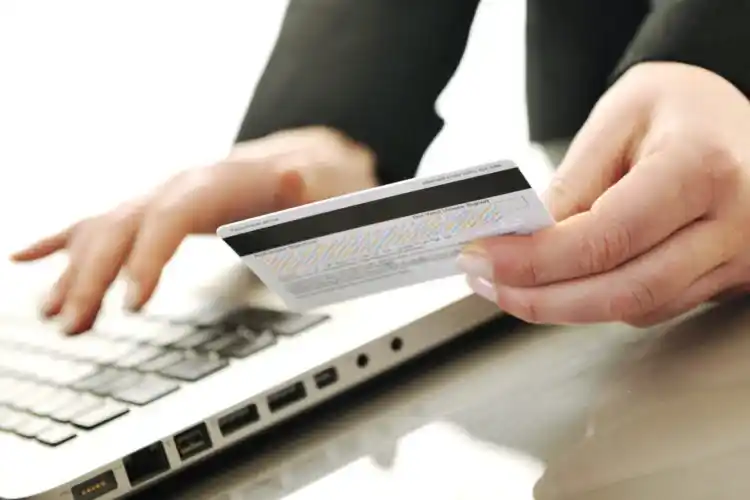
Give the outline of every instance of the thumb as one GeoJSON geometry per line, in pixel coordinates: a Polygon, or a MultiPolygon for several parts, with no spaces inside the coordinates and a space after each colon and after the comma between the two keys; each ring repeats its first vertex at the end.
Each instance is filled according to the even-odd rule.
{"type": "Polygon", "coordinates": [[[565,156],[544,195],[544,202],[555,220],[560,221],[590,209],[599,196],[622,177],[628,170],[631,158],[632,145],[641,133],[640,113],[631,106],[623,106],[616,95],[609,95],[602,99],[596,106],[572,142],[565,156]]]}

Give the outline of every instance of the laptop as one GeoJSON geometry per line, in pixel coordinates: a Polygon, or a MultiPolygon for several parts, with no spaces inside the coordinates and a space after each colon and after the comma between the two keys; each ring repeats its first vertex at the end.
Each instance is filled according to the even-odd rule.
{"type": "Polygon", "coordinates": [[[460,276],[391,291],[303,313],[291,312],[239,263],[231,269],[226,287],[212,290],[222,300],[205,299],[205,308],[190,306],[187,314],[179,311],[131,315],[106,309],[90,333],[65,339],[53,324],[44,323],[32,314],[3,314],[0,322],[0,499],[111,499],[137,492],[225,449],[336,396],[486,322],[498,313],[494,305],[472,294],[460,276]]]}

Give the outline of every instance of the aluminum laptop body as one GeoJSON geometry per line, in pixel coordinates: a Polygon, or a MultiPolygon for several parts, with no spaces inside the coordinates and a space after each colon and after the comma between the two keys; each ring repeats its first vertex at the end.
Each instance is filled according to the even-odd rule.
{"type": "MultiPolygon", "coordinates": [[[[204,460],[230,445],[254,435],[472,329],[497,314],[495,306],[472,294],[462,278],[448,278],[360,299],[303,314],[285,312],[279,301],[252,278],[223,296],[222,306],[176,314],[128,316],[107,310],[92,332],[75,338],[63,338],[53,326],[42,323],[32,314],[15,313],[0,318],[0,499],[111,499],[141,490],[198,461],[204,460]]],[[[232,273],[249,274],[241,265],[232,273]]],[[[13,286],[4,280],[0,286],[13,286]]]]}

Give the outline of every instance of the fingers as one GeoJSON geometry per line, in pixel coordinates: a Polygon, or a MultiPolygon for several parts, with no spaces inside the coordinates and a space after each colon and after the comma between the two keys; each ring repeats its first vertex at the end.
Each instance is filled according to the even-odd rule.
{"type": "Polygon", "coordinates": [[[65,299],[71,283],[75,275],[75,267],[73,262],[69,262],[66,268],[53,286],[43,304],[41,310],[42,316],[49,318],[56,316],[61,312],[65,299]]]}
{"type": "Polygon", "coordinates": [[[713,299],[722,300],[735,298],[742,294],[742,287],[731,287],[732,284],[737,282],[738,276],[734,267],[730,265],[722,265],[702,276],[697,280],[677,298],[657,309],[639,317],[633,318],[628,322],[634,326],[643,327],[652,326],[682,315],[713,299]]]}
{"type": "Polygon", "coordinates": [[[484,266],[491,273],[482,277],[507,286],[537,286],[607,272],[644,253],[667,238],[676,231],[702,216],[709,210],[712,196],[710,184],[703,182],[697,168],[695,176],[673,153],[668,158],[667,154],[649,157],[603,194],[589,210],[574,215],[551,228],[530,236],[506,236],[483,240],[479,246],[466,249],[477,257],[483,257],[491,263],[484,266]]]}
{"type": "Polygon", "coordinates": [[[117,276],[131,248],[137,227],[137,221],[134,217],[121,219],[113,224],[111,219],[105,217],[87,230],[92,236],[86,239],[86,244],[77,252],[73,250],[75,265],[73,275],[70,279],[61,313],[63,330],[69,334],[76,334],[90,329],[101,307],[102,302],[110,286],[117,276]]]}
{"type": "Polygon", "coordinates": [[[145,216],[124,269],[128,281],[125,307],[134,312],[140,310],[153,294],[160,278],[163,268],[172,257],[187,234],[191,232],[192,223],[190,212],[173,208],[166,207],[158,210],[151,211],[145,216]]]}
{"type": "Polygon", "coordinates": [[[36,260],[46,257],[66,247],[69,237],[73,230],[74,226],[72,226],[56,234],[44,238],[23,249],[12,254],[10,259],[16,262],[24,262],[36,260]]]}
{"type": "Polygon", "coordinates": [[[273,176],[269,170],[260,175],[259,168],[248,163],[225,162],[206,169],[200,169],[187,173],[169,190],[163,193],[157,203],[150,207],[143,221],[130,256],[125,265],[125,272],[129,280],[126,307],[133,311],[139,310],[150,299],[158,284],[163,268],[172,257],[188,233],[214,232],[219,225],[267,211],[270,207],[279,206],[284,207],[299,205],[305,198],[305,180],[292,169],[285,171],[276,170],[273,176]]]}
{"type": "Polygon", "coordinates": [[[646,316],[674,300],[702,276],[723,263],[735,252],[738,245],[721,225],[710,221],[702,221],[682,230],[647,254],[609,273],[534,288],[519,288],[494,284],[494,298],[500,308],[529,322],[553,323],[583,323],[632,320],[646,316]]]}
{"type": "Polygon", "coordinates": [[[561,221],[575,214],[588,210],[598,197],[608,188],[624,175],[631,157],[631,146],[642,133],[637,108],[631,106],[623,107],[618,100],[607,95],[597,104],[584,125],[574,139],[544,196],[546,204],[555,220],[561,221]]]}

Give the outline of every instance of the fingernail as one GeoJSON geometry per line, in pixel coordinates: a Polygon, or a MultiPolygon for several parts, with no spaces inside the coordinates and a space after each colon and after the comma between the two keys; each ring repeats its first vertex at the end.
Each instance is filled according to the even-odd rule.
{"type": "Polygon", "coordinates": [[[458,267],[465,273],[470,276],[483,278],[489,282],[493,281],[493,272],[492,265],[490,261],[482,250],[473,246],[467,246],[459,255],[456,262],[458,267]]]}
{"type": "Polygon", "coordinates": [[[126,275],[126,291],[124,301],[124,306],[128,311],[132,312],[136,312],[139,307],[139,297],[140,299],[139,287],[136,281],[126,275]]]}
{"type": "Polygon", "coordinates": [[[62,330],[67,334],[71,334],[75,333],[78,322],[78,314],[76,310],[70,306],[66,306],[62,313],[60,317],[61,325],[62,330]]]}
{"type": "Polygon", "coordinates": [[[468,280],[469,285],[476,294],[482,297],[491,302],[496,302],[497,299],[494,285],[489,281],[483,278],[479,277],[470,277],[468,280]]]}

